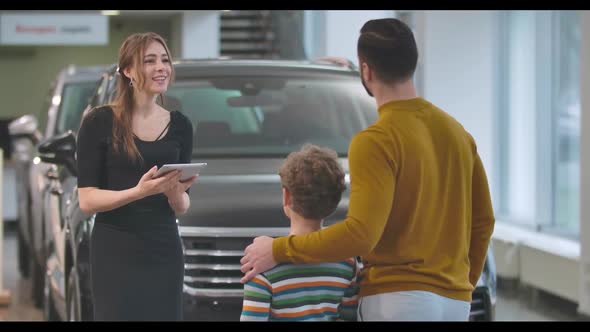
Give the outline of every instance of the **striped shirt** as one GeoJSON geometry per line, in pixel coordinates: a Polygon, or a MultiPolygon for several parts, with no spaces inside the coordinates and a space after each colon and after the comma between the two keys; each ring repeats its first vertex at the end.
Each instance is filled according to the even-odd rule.
{"type": "Polygon", "coordinates": [[[280,264],[268,271],[258,275],[244,285],[244,299],[240,321],[315,321],[356,320],[357,298],[357,277],[360,269],[356,259],[352,258],[338,263],[298,264],[287,263],[280,264]]]}

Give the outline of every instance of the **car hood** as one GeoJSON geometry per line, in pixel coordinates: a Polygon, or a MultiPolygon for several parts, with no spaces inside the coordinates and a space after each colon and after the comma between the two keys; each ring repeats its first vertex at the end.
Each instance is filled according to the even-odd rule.
{"type": "MultiPolygon", "coordinates": [[[[235,159],[193,160],[193,162],[207,162],[208,166],[201,173],[195,184],[190,189],[190,195],[191,204],[188,212],[178,218],[180,226],[217,227],[289,227],[289,222],[283,213],[281,184],[278,170],[284,158],[266,158],[264,159],[235,159]]],[[[348,192],[345,193],[338,209],[325,223],[345,217],[348,204],[348,192]]],[[[347,163],[345,159],[341,159],[341,163],[346,170],[347,163]]]]}

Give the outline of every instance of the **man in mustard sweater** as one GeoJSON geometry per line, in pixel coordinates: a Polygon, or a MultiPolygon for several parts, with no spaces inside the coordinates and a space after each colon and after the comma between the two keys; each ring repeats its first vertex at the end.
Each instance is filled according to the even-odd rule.
{"type": "Polygon", "coordinates": [[[481,274],[494,224],[494,217],[486,175],[473,138],[454,118],[426,100],[417,96],[412,79],[417,64],[418,52],[414,37],[409,27],[399,20],[390,18],[367,21],[361,30],[358,42],[358,55],[362,83],[369,94],[376,99],[379,116],[377,121],[352,139],[348,153],[351,184],[348,215],[345,220],[310,234],[276,238],[258,237],[246,250],[241,262],[244,282],[282,262],[307,263],[338,261],[354,256],[362,256],[364,264],[360,286],[361,301],[358,313],[360,320],[468,320],[472,292],[481,274]]]}

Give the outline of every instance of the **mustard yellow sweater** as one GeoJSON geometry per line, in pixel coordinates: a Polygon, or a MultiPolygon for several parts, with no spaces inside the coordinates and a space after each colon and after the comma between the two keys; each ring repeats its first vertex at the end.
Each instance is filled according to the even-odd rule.
{"type": "Polygon", "coordinates": [[[277,262],[313,262],[340,261],[353,256],[362,256],[365,267],[361,275],[360,294],[364,296],[395,291],[414,290],[430,291],[446,297],[468,301],[482,271],[488,246],[495,222],[486,175],[472,136],[452,117],[422,98],[388,102],[379,108],[379,118],[375,123],[357,134],[351,141],[348,157],[351,183],[348,215],[344,221],[306,235],[283,237],[273,240],[273,256],[277,262]]]}

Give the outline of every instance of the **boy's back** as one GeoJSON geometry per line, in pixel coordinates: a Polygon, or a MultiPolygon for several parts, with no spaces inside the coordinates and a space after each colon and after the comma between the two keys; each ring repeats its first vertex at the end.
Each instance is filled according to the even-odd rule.
{"type": "MultiPolygon", "coordinates": [[[[266,272],[255,277],[244,286],[244,296],[241,320],[274,321],[319,321],[356,320],[357,295],[356,278],[361,267],[355,258],[350,258],[344,261],[332,263],[292,264],[281,264],[266,272]]],[[[335,211],[346,188],[344,171],[339,163],[337,154],[334,150],[309,144],[305,144],[300,150],[289,154],[279,169],[283,196],[283,210],[290,223],[290,235],[313,233],[320,230],[323,220],[335,211]]]]}
{"type": "Polygon", "coordinates": [[[279,264],[274,268],[256,277],[244,285],[244,302],[240,321],[317,321],[356,320],[357,296],[357,286],[356,279],[359,268],[356,259],[352,258],[345,261],[334,263],[300,264],[279,264]]]}

